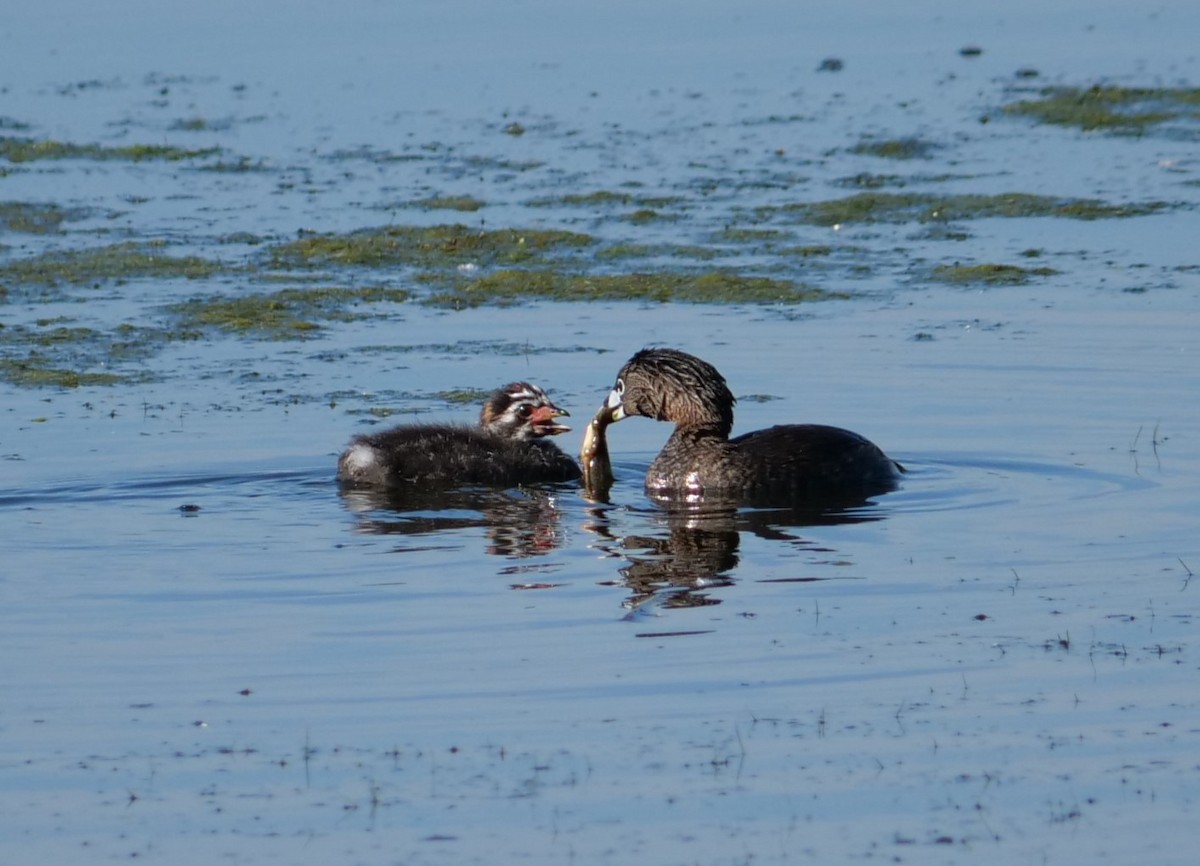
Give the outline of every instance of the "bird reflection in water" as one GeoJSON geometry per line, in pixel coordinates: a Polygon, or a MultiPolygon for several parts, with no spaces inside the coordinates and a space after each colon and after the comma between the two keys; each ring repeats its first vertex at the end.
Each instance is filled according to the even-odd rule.
{"type": "MultiPolygon", "coordinates": [[[[488,554],[516,558],[542,556],[563,546],[564,538],[556,488],[568,489],[569,485],[540,485],[531,487],[503,489],[481,488],[463,488],[451,490],[423,490],[405,486],[381,488],[343,488],[340,492],[346,507],[357,515],[357,530],[366,534],[412,536],[432,536],[442,533],[475,528],[485,529],[488,541],[485,549],[488,554]]],[[[443,545],[433,543],[418,548],[404,547],[408,551],[434,549],[443,545]]]]}
{"type": "Polygon", "coordinates": [[[586,529],[598,537],[592,546],[626,562],[617,569],[623,585],[631,591],[624,605],[634,611],[651,602],[668,608],[697,607],[720,604],[722,599],[711,590],[733,586],[741,559],[740,546],[743,533],[817,552],[828,551],[796,531],[808,527],[871,522],[883,519],[885,513],[866,501],[824,507],[748,508],[732,502],[667,507],[639,512],[648,527],[657,527],[660,532],[619,535],[611,515],[616,513],[623,524],[627,515],[604,502],[594,502],[586,529]]]}

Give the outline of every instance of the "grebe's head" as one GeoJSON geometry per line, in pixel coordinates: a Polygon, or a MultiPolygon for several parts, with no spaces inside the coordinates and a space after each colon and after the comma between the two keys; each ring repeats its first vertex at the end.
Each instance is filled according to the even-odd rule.
{"type": "Polygon", "coordinates": [[[623,366],[605,404],[614,422],[635,414],[670,422],[685,428],[714,428],[727,437],[732,429],[735,398],[720,373],[710,364],[695,356],[675,349],[663,348],[649,348],[638,352],[623,366]]]}

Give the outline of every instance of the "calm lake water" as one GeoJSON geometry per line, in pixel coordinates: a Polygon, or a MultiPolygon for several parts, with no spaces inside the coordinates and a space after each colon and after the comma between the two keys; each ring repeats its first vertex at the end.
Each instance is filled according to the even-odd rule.
{"type": "MultiPolygon", "coordinates": [[[[713,3],[477,2],[190,4],[120,2],[12,8],[0,23],[0,484],[0,863],[310,863],[1190,863],[1200,803],[1200,499],[1200,118],[1200,7],[1192,3],[713,3]],[[627,357],[646,344],[677,345],[716,364],[739,397],[736,432],[793,420],[840,424],[865,434],[910,468],[901,489],[847,515],[667,515],[644,497],[641,476],[670,431],[642,418],[609,429],[617,481],[608,504],[589,502],[575,486],[467,492],[396,507],[337,490],[333,462],[353,432],[414,419],[473,420],[479,393],[516,378],[538,382],[573,413],[569,453],[627,357]],[[725,273],[838,293],[800,304],[562,297],[428,303],[439,284],[418,264],[275,266],[270,252],[299,237],[451,223],[481,230],[571,230],[594,245],[528,267],[588,277],[725,273]],[[179,303],[269,296],[278,310],[312,287],[408,289],[409,299],[301,309],[312,325],[291,331],[180,320],[179,303]],[[1125,112],[1163,112],[1140,126],[1080,129],[1004,110],[1049,88],[1124,87],[1125,112]],[[40,271],[94,250],[147,252],[210,264],[196,273],[40,271]],[[869,193],[909,209],[825,220],[796,207],[869,193]],[[113,379],[73,387],[21,378],[32,368],[113,379]],[[998,195],[1045,197],[1017,214],[994,209],[998,195]],[[1098,218],[1051,210],[1058,201],[1114,208],[1098,218]],[[133,146],[178,148],[180,158],[132,158],[133,146]]],[[[494,261],[454,261],[453,280],[502,269],[494,261]]]]}

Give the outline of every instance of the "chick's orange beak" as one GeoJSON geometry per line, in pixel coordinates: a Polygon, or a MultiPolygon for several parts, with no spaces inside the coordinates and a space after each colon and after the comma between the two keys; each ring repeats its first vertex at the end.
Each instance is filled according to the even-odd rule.
{"type": "Polygon", "coordinates": [[[569,416],[568,412],[553,405],[553,404],[540,406],[535,410],[530,418],[532,425],[539,435],[556,435],[570,431],[571,427],[561,424],[555,423],[555,419],[560,417],[569,416]]]}

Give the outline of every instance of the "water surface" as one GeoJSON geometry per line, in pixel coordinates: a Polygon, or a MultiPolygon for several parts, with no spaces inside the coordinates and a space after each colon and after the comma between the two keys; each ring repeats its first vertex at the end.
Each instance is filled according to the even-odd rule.
{"type": "Polygon", "coordinates": [[[1185,89],[1197,85],[1196,11],[1188,5],[855,4],[798,13],[791,4],[610,4],[585,11],[532,2],[187,7],[130,2],[55,12],[23,6],[0,24],[0,137],[98,148],[58,159],[0,160],[0,200],[66,214],[46,232],[0,222],[4,379],[0,383],[0,685],[0,839],[12,862],[583,862],[1188,862],[1200,783],[1195,680],[1200,456],[1195,113],[1128,133],[1055,126],[1002,112],[1046,86],[1185,89]],[[646,344],[678,345],[716,364],[739,397],[737,432],[792,420],[840,424],[867,435],[910,468],[901,489],[839,516],[760,510],[696,516],[666,514],[645,499],[640,478],[670,431],[642,418],[609,429],[617,482],[606,505],[563,485],[389,503],[337,490],[333,461],[353,432],[414,419],[471,420],[477,393],[518,378],[538,382],[574,414],[569,452],[625,359],[646,344]],[[449,222],[486,230],[572,230],[594,242],[543,260],[275,267],[268,252],[300,237],[449,222]],[[529,300],[427,304],[432,291],[512,266],[564,277],[725,273],[815,287],[838,297],[793,303],[529,300]],[[827,224],[796,208],[869,192],[937,197],[1023,195],[1153,208],[1138,216],[891,213],[827,224]],[[295,307],[305,329],[199,325],[172,305],[316,287],[406,289],[410,298],[295,307]],[[203,272],[33,273],[10,265],[128,243],[204,264],[203,272]],[[136,144],[215,154],[134,160],[111,150],[136,144]],[[109,385],[29,381],[28,370],[113,376],[109,385]],[[982,279],[995,265],[1029,270],[1013,282],[982,279]],[[938,266],[979,268],[967,281],[946,281],[938,266]]]}

